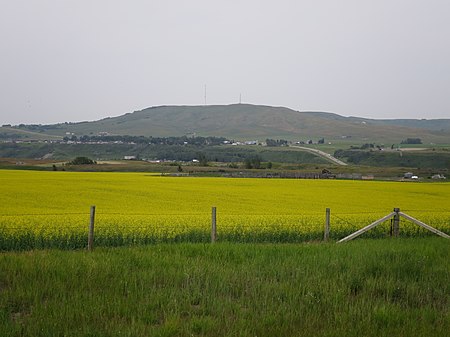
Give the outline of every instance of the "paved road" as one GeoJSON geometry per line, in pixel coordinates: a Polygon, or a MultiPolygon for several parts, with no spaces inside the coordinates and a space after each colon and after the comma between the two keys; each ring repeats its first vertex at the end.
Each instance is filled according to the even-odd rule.
{"type": "Polygon", "coordinates": [[[345,166],[348,164],[344,162],[332,156],[332,155],[322,151],[316,149],[305,147],[293,145],[291,145],[291,147],[298,148],[306,151],[312,153],[316,154],[334,163],[340,165],[345,166]]]}

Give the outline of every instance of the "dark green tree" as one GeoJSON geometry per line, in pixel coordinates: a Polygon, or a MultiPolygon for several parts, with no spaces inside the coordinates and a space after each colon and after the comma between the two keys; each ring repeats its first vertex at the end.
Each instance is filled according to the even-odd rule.
{"type": "Polygon", "coordinates": [[[91,165],[96,164],[96,162],[86,157],[76,157],[75,159],[68,163],[68,164],[73,165],[91,165]]]}
{"type": "Polygon", "coordinates": [[[401,144],[422,144],[422,140],[419,138],[407,138],[407,139],[402,141],[401,144]]]}
{"type": "Polygon", "coordinates": [[[244,164],[246,169],[257,169],[261,168],[261,157],[257,155],[255,156],[245,158],[244,164]]]}
{"type": "Polygon", "coordinates": [[[206,155],[204,153],[200,152],[198,155],[198,158],[200,166],[208,166],[208,161],[206,155]]]}

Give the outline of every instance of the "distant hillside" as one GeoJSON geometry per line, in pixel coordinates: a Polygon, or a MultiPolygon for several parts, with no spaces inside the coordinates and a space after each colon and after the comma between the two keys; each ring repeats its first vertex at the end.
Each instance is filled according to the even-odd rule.
{"type": "Polygon", "coordinates": [[[437,131],[448,132],[450,131],[450,119],[395,119],[391,120],[374,120],[382,125],[387,124],[397,126],[401,126],[415,128],[420,128],[437,131]]]}
{"type": "MultiPolygon", "coordinates": [[[[375,142],[398,143],[407,138],[421,138],[424,143],[433,143],[450,144],[450,119],[434,120],[376,120],[353,117],[344,117],[336,114],[323,112],[301,112],[282,107],[276,107],[242,104],[201,106],[168,106],[152,107],[117,117],[107,118],[98,121],[49,125],[22,126],[20,130],[61,137],[74,133],[76,136],[104,133],[115,135],[173,136],[191,135],[208,136],[222,136],[241,140],[246,139],[254,139],[263,140],[267,138],[295,140],[303,140],[312,139],[316,141],[323,137],[328,141],[375,142]]],[[[0,134],[4,131],[1,127],[0,134]]]]}
{"type": "Polygon", "coordinates": [[[3,140],[17,139],[28,140],[44,140],[61,139],[62,137],[55,135],[49,135],[44,132],[47,126],[41,126],[39,131],[30,131],[29,126],[25,126],[20,128],[14,127],[9,127],[3,126],[5,127],[0,127],[0,142],[3,140]]]}

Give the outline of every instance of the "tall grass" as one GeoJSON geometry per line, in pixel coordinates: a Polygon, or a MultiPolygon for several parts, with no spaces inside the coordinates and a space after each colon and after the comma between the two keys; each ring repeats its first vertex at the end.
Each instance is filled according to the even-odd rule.
{"type": "Polygon", "coordinates": [[[214,245],[199,244],[155,245],[129,248],[97,249],[92,253],[81,251],[36,251],[21,253],[4,253],[0,255],[0,336],[7,336],[416,336],[445,336],[450,330],[450,247],[447,240],[440,238],[359,240],[345,244],[264,245],[219,243],[214,245]]]}

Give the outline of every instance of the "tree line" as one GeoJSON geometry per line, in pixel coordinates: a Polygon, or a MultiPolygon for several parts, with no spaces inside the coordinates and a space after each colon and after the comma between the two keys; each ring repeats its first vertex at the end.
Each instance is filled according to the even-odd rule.
{"type": "Polygon", "coordinates": [[[174,136],[168,137],[154,137],[122,135],[95,135],[91,136],[87,135],[79,136],[73,135],[70,137],[64,137],[63,141],[76,141],[85,143],[92,142],[117,142],[141,144],[168,145],[184,145],[209,146],[220,145],[227,141],[230,142],[227,138],[211,136],[203,137],[199,136],[193,137],[182,136],[178,137],[174,136]]]}

